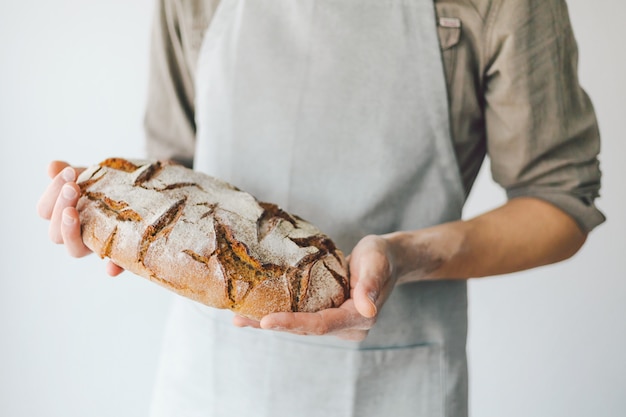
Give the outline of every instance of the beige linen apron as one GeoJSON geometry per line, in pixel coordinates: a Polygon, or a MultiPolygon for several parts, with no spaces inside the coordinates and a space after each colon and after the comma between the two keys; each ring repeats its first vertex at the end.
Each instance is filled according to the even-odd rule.
{"type": "MultiPolygon", "coordinates": [[[[322,227],[347,254],[365,234],[416,229],[460,218],[464,195],[450,137],[444,75],[436,32],[434,4],[428,0],[223,0],[206,34],[197,73],[197,113],[198,135],[195,168],[229,181],[265,201],[274,202],[322,227]]],[[[347,342],[331,337],[309,337],[233,327],[231,312],[208,308],[181,298],[177,300],[168,325],[153,407],[153,416],[341,417],[346,416],[435,416],[464,417],[467,413],[467,377],[465,347],[467,327],[466,283],[449,281],[398,286],[383,308],[377,324],[363,343],[347,342]]]]}

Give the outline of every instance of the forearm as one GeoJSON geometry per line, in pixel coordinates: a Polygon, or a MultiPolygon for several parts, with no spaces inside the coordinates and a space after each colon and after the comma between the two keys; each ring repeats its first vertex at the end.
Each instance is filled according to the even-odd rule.
{"type": "Polygon", "coordinates": [[[383,237],[390,243],[394,271],[400,283],[422,280],[445,279],[464,279],[497,275],[519,271],[564,260],[575,254],[585,241],[586,236],[571,217],[559,209],[541,200],[530,198],[517,198],[494,210],[469,220],[452,222],[417,231],[392,233],[383,237]]]}

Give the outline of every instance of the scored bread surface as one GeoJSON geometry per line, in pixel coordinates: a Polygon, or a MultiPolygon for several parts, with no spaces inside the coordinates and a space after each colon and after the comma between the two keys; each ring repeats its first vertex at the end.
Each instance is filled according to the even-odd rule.
{"type": "Polygon", "coordinates": [[[276,205],[257,201],[254,197],[220,180],[170,162],[134,160],[111,158],[89,168],[78,177],[81,194],[77,207],[80,214],[83,239],[87,247],[125,269],[156,282],[177,293],[212,307],[230,309],[244,316],[256,319],[273,312],[311,312],[338,306],[349,297],[348,273],[343,255],[328,237],[317,228],[299,217],[288,214],[276,205]]]}

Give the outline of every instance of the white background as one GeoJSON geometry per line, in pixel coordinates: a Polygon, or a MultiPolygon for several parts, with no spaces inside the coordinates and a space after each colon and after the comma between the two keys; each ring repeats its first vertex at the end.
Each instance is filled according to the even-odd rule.
{"type": "MultiPolygon", "coordinates": [[[[46,167],[50,159],[64,159],[80,164],[91,164],[111,155],[142,156],[142,115],[145,96],[151,0],[22,0],[18,2],[0,0],[0,189],[2,193],[0,217],[0,415],[13,417],[54,416],[72,417],[99,416],[133,417],[147,414],[162,328],[171,296],[165,290],[129,274],[113,279],[104,274],[104,262],[94,256],[78,260],[66,256],[64,249],[47,241],[47,223],[36,216],[35,203],[47,184],[46,167]]],[[[626,416],[626,186],[626,141],[621,129],[626,116],[625,3],[607,0],[571,0],[570,11],[580,48],[582,83],[595,103],[603,135],[602,165],[605,184],[598,204],[610,220],[592,233],[584,249],[571,261],[525,273],[470,282],[470,333],[471,411],[473,417],[626,416]]],[[[466,215],[476,214],[503,201],[503,194],[492,182],[484,169],[468,204],[466,215]]]]}

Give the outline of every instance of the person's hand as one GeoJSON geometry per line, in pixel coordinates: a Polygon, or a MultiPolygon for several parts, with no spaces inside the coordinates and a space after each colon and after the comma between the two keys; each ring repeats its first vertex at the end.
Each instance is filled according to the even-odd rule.
{"type": "Polygon", "coordinates": [[[343,339],[360,341],[364,339],[376,321],[377,314],[391,292],[396,282],[389,243],[381,237],[372,235],[364,238],[356,245],[352,253],[348,258],[351,280],[351,297],[337,308],[333,308],[314,313],[275,313],[267,315],[260,322],[235,315],[234,324],[241,327],[249,326],[264,329],[289,332],[304,335],[333,335],[343,339]]]}
{"type": "MultiPolygon", "coordinates": [[[[76,207],[80,194],[80,190],[76,182],[77,177],[83,169],[71,167],[68,163],[60,161],[52,161],[48,168],[48,174],[52,180],[38,202],[37,209],[39,216],[49,221],[49,237],[54,243],[64,244],[69,254],[74,257],[82,257],[90,254],[91,250],[84,245],[81,235],[81,228],[78,213],[76,207]]],[[[123,269],[109,261],[106,268],[108,275],[115,276],[121,273],[123,269]]]]}

